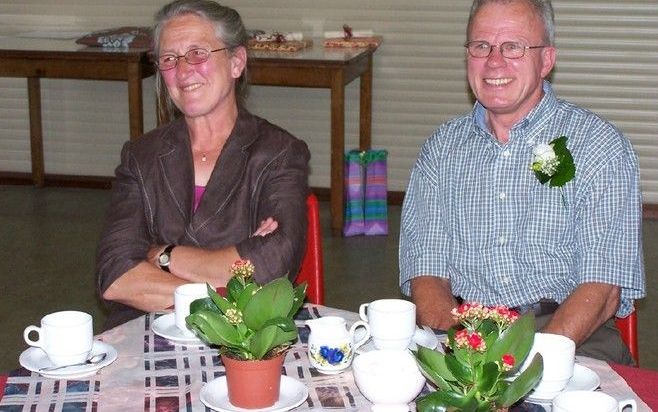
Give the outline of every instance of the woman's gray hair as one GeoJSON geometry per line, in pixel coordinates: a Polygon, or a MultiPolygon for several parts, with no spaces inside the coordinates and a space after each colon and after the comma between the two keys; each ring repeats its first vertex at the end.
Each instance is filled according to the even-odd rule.
{"type": "MultiPolygon", "coordinates": [[[[521,0],[525,1],[533,7],[535,11],[542,21],[544,26],[544,44],[547,45],[554,46],[555,42],[555,34],[554,13],[552,5],[550,0],[521,0]]],[[[474,0],[470,11],[467,29],[467,37],[470,33],[470,31],[473,20],[478,11],[485,5],[490,3],[507,4],[520,0],[474,0]]]]}
{"type": "MultiPolygon", "coordinates": [[[[211,0],[176,0],[164,6],[155,14],[153,31],[154,39],[154,50],[157,58],[159,47],[160,37],[163,27],[170,19],[185,15],[192,14],[207,20],[215,26],[215,35],[228,49],[231,54],[237,47],[246,47],[249,38],[239,13],[234,9],[220,4],[211,0]]],[[[160,120],[177,118],[181,113],[171,100],[167,92],[162,78],[158,69],[156,73],[156,96],[158,100],[159,110],[158,116],[160,120]]],[[[244,106],[247,93],[247,70],[246,64],[242,74],[236,81],[235,89],[236,99],[238,106],[244,106]]]]}

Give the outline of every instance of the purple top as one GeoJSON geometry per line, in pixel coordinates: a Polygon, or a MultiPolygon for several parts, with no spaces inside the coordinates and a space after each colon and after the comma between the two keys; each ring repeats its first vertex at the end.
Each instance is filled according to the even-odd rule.
{"type": "Polygon", "coordinates": [[[205,186],[199,186],[195,185],[194,190],[194,207],[193,209],[195,213],[200,203],[202,197],[205,191],[205,186]]]}

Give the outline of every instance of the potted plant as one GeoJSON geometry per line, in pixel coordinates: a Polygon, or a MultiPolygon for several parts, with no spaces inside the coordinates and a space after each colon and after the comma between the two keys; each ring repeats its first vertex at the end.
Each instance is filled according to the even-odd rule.
{"type": "Polygon", "coordinates": [[[298,334],[293,317],[304,302],[306,287],[305,283],[296,287],[285,277],[278,278],[264,285],[259,285],[253,280],[254,266],[247,260],[239,260],[231,266],[232,277],[227,284],[225,296],[220,295],[208,284],[209,298],[195,300],[190,306],[190,314],[186,319],[187,324],[204,341],[210,345],[217,346],[226,371],[229,401],[235,406],[252,409],[269,407],[278,400],[282,365],[286,350],[296,341],[298,334]]]}
{"type": "Polygon", "coordinates": [[[458,322],[458,326],[449,329],[445,350],[445,354],[420,346],[417,351],[413,352],[423,374],[436,386],[437,390],[419,398],[416,402],[419,411],[483,411],[506,410],[533,389],[541,378],[543,370],[543,362],[540,354],[536,354],[526,368],[519,374],[519,370],[529,353],[534,339],[534,314],[530,312],[522,316],[504,306],[486,307],[480,304],[464,303],[451,312],[458,322]]]}

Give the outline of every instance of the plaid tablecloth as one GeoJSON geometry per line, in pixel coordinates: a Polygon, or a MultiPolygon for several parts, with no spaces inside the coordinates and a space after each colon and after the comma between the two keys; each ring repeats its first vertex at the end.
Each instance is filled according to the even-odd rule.
{"type": "MultiPolygon", "coordinates": [[[[225,374],[216,350],[203,345],[189,345],[173,344],[152,332],[151,325],[160,314],[151,313],[101,334],[97,338],[113,346],[118,352],[117,360],[91,377],[78,380],[59,380],[49,379],[21,368],[10,373],[0,406],[0,411],[188,411],[208,411],[198,398],[203,384],[225,374]]],[[[298,315],[297,323],[301,339],[288,353],[284,364],[285,374],[304,382],[309,389],[309,398],[295,411],[335,409],[350,411],[369,411],[371,405],[360,393],[349,370],[337,375],[322,375],[309,365],[306,346],[309,330],[304,325],[304,320],[329,315],[343,316],[350,324],[358,319],[358,314],[324,306],[306,305],[298,315]]],[[[606,363],[584,358],[578,362],[595,370],[601,378],[603,391],[619,398],[634,397],[638,400],[641,412],[650,410],[606,363]]],[[[541,407],[526,404],[513,409],[521,411],[538,411],[541,407]]]]}

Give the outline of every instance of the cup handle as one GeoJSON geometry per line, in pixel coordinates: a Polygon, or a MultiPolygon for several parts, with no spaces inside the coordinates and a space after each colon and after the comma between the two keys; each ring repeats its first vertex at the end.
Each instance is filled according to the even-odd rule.
{"type": "Polygon", "coordinates": [[[370,328],[368,323],[363,321],[356,321],[351,327],[349,332],[351,340],[353,340],[356,329],[360,327],[364,327],[366,332],[365,336],[357,342],[353,343],[353,349],[355,350],[364,344],[370,337],[370,328]]]}
{"type": "Polygon", "coordinates": [[[41,328],[31,325],[24,329],[24,339],[27,344],[31,346],[40,347],[42,346],[41,341],[41,328]],[[29,335],[31,331],[37,332],[39,337],[36,341],[33,340],[29,338],[29,335]]]}
{"type": "Polygon", "coordinates": [[[635,400],[633,399],[627,399],[619,401],[619,407],[618,411],[621,412],[627,407],[631,407],[630,411],[633,412],[637,411],[637,404],[635,400]]]}
{"type": "Polygon", "coordinates": [[[369,303],[363,303],[365,304],[361,304],[359,308],[359,315],[361,320],[367,322],[368,320],[366,311],[368,306],[369,306],[369,303]]]}

